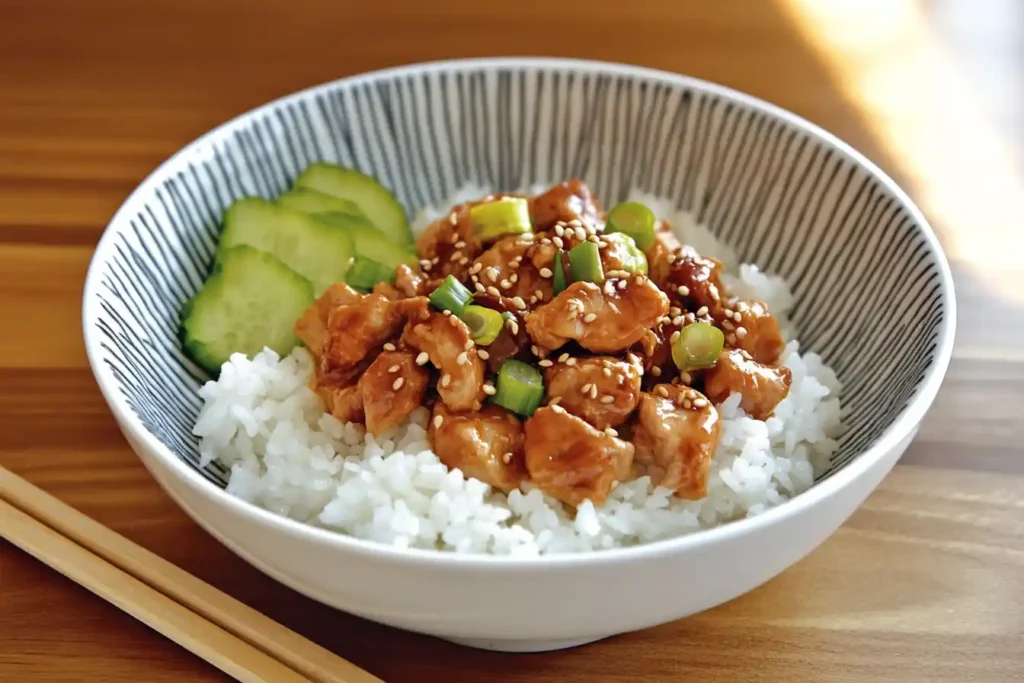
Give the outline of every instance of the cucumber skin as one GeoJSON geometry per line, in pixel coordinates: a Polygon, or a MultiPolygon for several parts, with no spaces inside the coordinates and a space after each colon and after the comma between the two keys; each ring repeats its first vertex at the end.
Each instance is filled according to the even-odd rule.
{"type": "Polygon", "coordinates": [[[323,193],[343,198],[355,202],[369,219],[372,225],[392,239],[403,244],[412,244],[414,240],[406,211],[391,191],[376,179],[353,168],[348,168],[325,162],[318,162],[309,165],[294,182],[294,188],[310,188],[323,193]]]}
{"type": "Polygon", "coordinates": [[[418,256],[410,246],[397,242],[367,222],[352,216],[335,212],[317,213],[314,217],[334,227],[348,231],[352,237],[355,255],[394,268],[403,263],[413,268],[417,267],[419,261],[418,256]]]}
{"type": "Polygon", "coordinates": [[[369,222],[369,220],[354,201],[327,194],[311,187],[296,187],[280,195],[275,202],[289,208],[311,214],[330,212],[345,213],[369,222]]]}
{"type": "Polygon", "coordinates": [[[247,245],[239,245],[224,250],[216,267],[199,291],[183,305],[179,318],[178,335],[184,353],[199,366],[215,377],[233,353],[240,352],[251,357],[265,348],[270,348],[283,357],[302,343],[292,329],[295,321],[315,300],[312,284],[272,255],[247,245]],[[246,348],[217,349],[217,339],[204,339],[212,315],[214,326],[226,323],[215,312],[220,299],[233,296],[232,289],[246,287],[254,291],[269,293],[276,291],[283,294],[286,286],[291,306],[286,307],[269,297],[264,298],[268,314],[281,316],[281,321],[291,331],[282,339],[265,339],[248,344],[246,348]],[[257,287],[250,286],[255,279],[257,287]],[[258,277],[253,277],[254,269],[258,277]]]}

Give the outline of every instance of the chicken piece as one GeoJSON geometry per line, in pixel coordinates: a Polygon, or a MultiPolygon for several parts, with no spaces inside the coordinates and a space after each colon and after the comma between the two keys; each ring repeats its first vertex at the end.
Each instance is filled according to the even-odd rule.
{"type": "Polygon", "coordinates": [[[637,421],[634,427],[633,436],[637,462],[646,466],[648,473],[656,484],[672,490],[680,497],[696,500],[706,496],[709,467],[719,440],[721,423],[717,409],[708,399],[693,389],[660,383],[651,393],[641,395],[637,421]]]}
{"type": "Polygon", "coordinates": [[[647,249],[646,254],[650,276],[657,284],[666,282],[675,256],[681,251],[682,245],[666,222],[662,221],[656,230],[654,243],[647,249]]]}
{"type": "Polygon", "coordinates": [[[671,258],[667,276],[655,280],[660,287],[685,307],[695,312],[706,306],[711,316],[717,318],[722,308],[723,288],[720,279],[721,263],[714,259],[700,256],[692,247],[685,246],[671,258]]]}
{"type": "Polygon", "coordinates": [[[579,358],[572,365],[557,363],[544,370],[547,402],[558,399],[558,404],[570,413],[585,420],[598,429],[602,430],[608,427],[616,427],[623,423],[636,408],[639,400],[643,372],[640,360],[635,354],[628,354],[628,361],[612,357],[599,357],[579,358]]]}
{"type": "Polygon", "coordinates": [[[727,346],[743,349],[756,361],[768,365],[776,365],[786,345],[776,320],[769,312],[766,305],[759,301],[741,302],[723,310],[720,325],[726,333],[727,346]]]}
{"type": "Polygon", "coordinates": [[[303,314],[296,322],[294,326],[295,332],[314,356],[319,357],[321,353],[328,334],[327,325],[331,312],[339,306],[352,304],[361,300],[365,296],[344,283],[335,283],[326,289],[314,303],[303,314]]]}
{"type": "Polygon", "coordinates": [[[589,282],[575,282],[548,303],[541,306],[526,317],[527,332],[538,346],[551,350],[557,349],[570,340],[575,340],[583,347],[599,354],[624,350],[641,340],[648,329],[656,325],[658,320],[668,312],[669,304],[667,297],[646,277],[637,276],[632,278],[607,280],[603,287],[589,282]]]}
{"type": "Polygon", "coordinates": [[[569,505],[576,506],[588,499],[596,506],[602,505],[615,483],[626,480],[630,476],[634,450],[633,445],[605,431],[601,431],[557,405],[539,408],[525,423],[525,462],[532,482],[544,492],[569,505]]]}
{"type": "Polygon", "coordinates": [[[650,379],[655,384],[659,383],[659,378],[665,375],[666,379],[678,372],[671,358],[671,345],[669,340],[673,332],[678,328],[668,324],[659,324],[645,332],[644,336],[631,350],[640,357],[645,383],[650,379]]]}
{"type": "Polygon", "coordinates": [[[473,231],[468,209],[473,204],[465,204],[455,208],[446,216],[430,224],[417,239],[417,247],[423,269],[430,277],[442,279],[450,273],[460,280],[466,280],[471,261],[481,253],[483,246],[473,231]]]}
{"type": "Polygon", "coordinates": [[[371,350],[383,344],[399,332],[406,319],[420,319],[426,317],[430,302],[424,297],[393,300],[378,292],[367,295],[354,304],[340,306],[332,311],[328,320],[328,338],[323,347],[323,357],[328,371],[347,370],[363,360],[371,350]]]}
{"type": "Polygon", "coordinates": [[[323,362],[318,363],[308,385],[323,401],[326,411],[341,422],[363,423],[365,419],[363,407],[362,395],[357,383],[360,374],[373,361],[370,359],[360,363],[357,367],[343,371],[327,371],[323,362]]]}
{"type": "Polygon", "coordinates": [[[572,179],[554,186],[543,193],[532,198],[530,202],[530,212],[535,232],[551,229],[559,221],[568,222],[576,220],[595,227],[600,220],[600,207],[587,186],[580,179],[572,179]]]}
{"type": "Polygon", "coordinates": [[[367,430],[375,436],[379,436],[400,424],[414,410],[420,406],[429,380],[429,372],[415,362],[415,354],[408,351],[382,351],[358,380],[367,430]]]}
{"type": "Polygon", "coordinates": [[[409,347],[428,354],[429,362],[442,373],[437,388],[440,398],[449,409],[457,411],[478,410],[485,396],[483,389],[485,372],[485,364],[478,354],[466,324],[454,315],[447,316],[432,310],[423,321],[408,324],[401,339],[409,347]]]}
{"type": "Polygon", "coordinates": [[[786,367],[771,367],[753,360],[748,353],[740,349],[726,349],[719,356],[715,366],[704,372],[704,392],[714,403],[720,403],[728,398],[733,392],[741,394],[741,408],[754,419],[764,420],[771,416],[777,406],[788,394],[792,378],[792,372],[786,367]]]}
{"type": "Polygon", "coordinates": [[[528,256],[533,247],[532,241],[522,239],[520,236],[508,236],[496,242],[475,260],[469,271],[474,287],[478,282],[492,296],[499,296],[511,299],[518,296],[525,301],[530,300],[539,290],[545,300],[550,299],[552,292],[552,284],[550,278],[543,278],[540,273],[540,267],[535,266],[528,256]]]}
{"type": "Polygon", "coordinates": [[[417,271],[405,264],[399,264],[396,269],[396,280],[395,287],[406,297],[426,296],[430,291],[427,277],[421,272],[417,271]]]}
{"type": "Polygon", "coordinates": [[[506,493],[518,488],[527,477],[524,459],[524,439],[522,425],[512,413],[497,405],[487,405],[477,412],[460,413],[450,411],[442,402],[434,405],[432,420],[428,432],[432,449],[447,467],[461,470],[466,477],[476,478],[506,493]]]}

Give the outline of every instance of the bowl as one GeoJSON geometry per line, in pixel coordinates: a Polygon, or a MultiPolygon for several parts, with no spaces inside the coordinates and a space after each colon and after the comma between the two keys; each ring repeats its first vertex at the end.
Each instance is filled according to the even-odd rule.
{"type": "Polygon", "coordinates": [[[637,67],[560,59],[491,59],[432,63],[395,68],[332,82],[276,100],[226,123],[186,146],[147,177],[114,216],[95,251],[84,289],[83,323],[88,356],[97,382],[128,442],[160,485],[198,524],[259,570],[315,600],[374,621],[476,647],[506,651],[537,651],[567,647],[678,619],[719,605],[759,586],[808,554],[838,528],[882,480],[913,439],[946,371],[954,337],[955,303],[948,263],[932,230],[905,192],[866,158],[827,132],[771,104],[702,80],[637,67]],[[201,403],[195,392],[207,377],[182,355],[175,333],[177,311],[209,272],[220,211],[246,192],[270,196],[285,189],[306,164],[318,159],[359,167],[390,187],[406,209],[438,203],[465,183],[502,190],[580,176],[608,206],[634,188],[672,199],[745,260],[786,277],[797,299],[791,315],[804,349],[819,353],[841,379],[845,430],[830,464],[807,491],[759,515],[677,538],[599,552],[523,558],[469,555],[386,546],[291,521],[227,494],[223,469],[201,467],[192,425],[201,403]]]}

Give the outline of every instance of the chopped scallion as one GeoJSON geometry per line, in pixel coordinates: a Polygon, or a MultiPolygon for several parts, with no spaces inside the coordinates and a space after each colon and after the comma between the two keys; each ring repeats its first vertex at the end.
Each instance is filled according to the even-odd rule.
{"type": "Polygon", "coordinates": [[[604,235],[604,240],[608,243],[611,257],[615,260],[621,262],[625,270],[631,273],[647,275],[648,271],[648,261],[643,251],[639,249],[633,238],[625,233],[613,233],[604,235]]]}
{"type": "Polygon", "coordinates": [[[494,403],[522,416],[527,417],[531,416],[540,405],[544,395],[544,387],[543,378],[539,370],[526,363],[513,359],[509,359],[504,361],[498,374],[496,385],[496,393],[493,398],[494,403]]]}
{"type": "Polygon", "coordinates": [[[552,268],[553,274],[552,280],[554,293],[556,295],[564,291],[568,284],[564,264],[565,251],[559,249],[554,259],[552,268]]]}
{"type": "Polygon", "coordinates": [[[449,274],[439,287],[429,295],[429,301],[437,309],[443,311],[447,310],[457,316],[461,314],[464,308],[472,299],[472,293],[453,276],[449,274]]]}
{"type": "Polygon", "coordinates": [[[655,238],[655,225],[656,219],[652,211],[642,203],[636,202],[624,202],[615,206],[609,212],[606,219],[606,233],[623,233],[632,237],[636,244],[641,250],[645,251],[653,245],[655,238]]]}
{"type": "Polygon", "coordinates": [[[481,240],[486,242],[495,240],[506,235],[526,233],[531,232],[531,225],[528,202],[525,198],[507,197],[473,206],[469,212],[471,223],[474,231],[481,240]]]}
{"type": "Polygon", "coordinates": [[[368,292],[379,282],[395,283],[396,278],[395,269],[366,258],[357,255],[345,275],[345,282],[357,290],[368,292]]]}
{"type": "Polygon", "coordinates": [[[671,352],[674,363],[682,371],[691,371],[713,367],[724,346],[724,334],[720,329],[707,322],[696,322],[683,327],[671,347],[671,352]]]}
{"type": "Polygon", "coordinates": [[[579,243],[568,252],[571,268],[572,279],[576,282],[585,281],[601,285],[605,280],[600,257],[599,247],[596,243],[588,241],[579,243]]]}
{"type": "Polygon", "coordinates": [[[465,322],[470,331],[473,340],[476,344],[485,346],[491,344],[497,338],[504,326],[504,319],[501,313],[495,310],[481,306],[472,304],[464,307],[458,317],[465,322]]]}

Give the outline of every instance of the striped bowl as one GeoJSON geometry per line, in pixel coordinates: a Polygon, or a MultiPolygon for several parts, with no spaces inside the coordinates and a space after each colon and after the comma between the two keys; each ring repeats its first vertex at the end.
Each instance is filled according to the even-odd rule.
{"type": "Polygon", "coordinates": [[[479,647],[518,651],[556,649],[666,622],[725,602],[763,583],[815,548],[837,528],[879,483],[905,449],[937,392],[951,354],[955,321],[953,288],[946,260],[930,227],[906,194],[874,165],[839,139],[783,110],[732,90],[683,76],[620,65],[548,59],[497,59],[416,65],[340,80],[271,102],[206,134],[177,153],[142,183],[117,212],[97,247],[84,290],[83,322],[88,355],[99,385],[130,445],[171,497],[207,531],[268,575],[319,601],[373,620],[479,647]],[[199,287],[211,264],[220,213],[234,199],[245,194],[276,195],[309,163],[318,159],[356,166],[385,182],[407,208],[436,204],[467,183],[502,190],[581,176],[608,206],[634,188],[672,199],[746,260],[787,278],[797,298],[792,314],[804,349],[818,352],[839,373],[846,430],[830,467],[809,491],[762,515],[684,537],[626,549],[534,559],[472,556],[385,547],[293,522],[227,495],[223,469],[201,467],[192,426],[200,404],[196,391],[206,377],[182,355],[175,333],[177,311],[199,287]]]}

